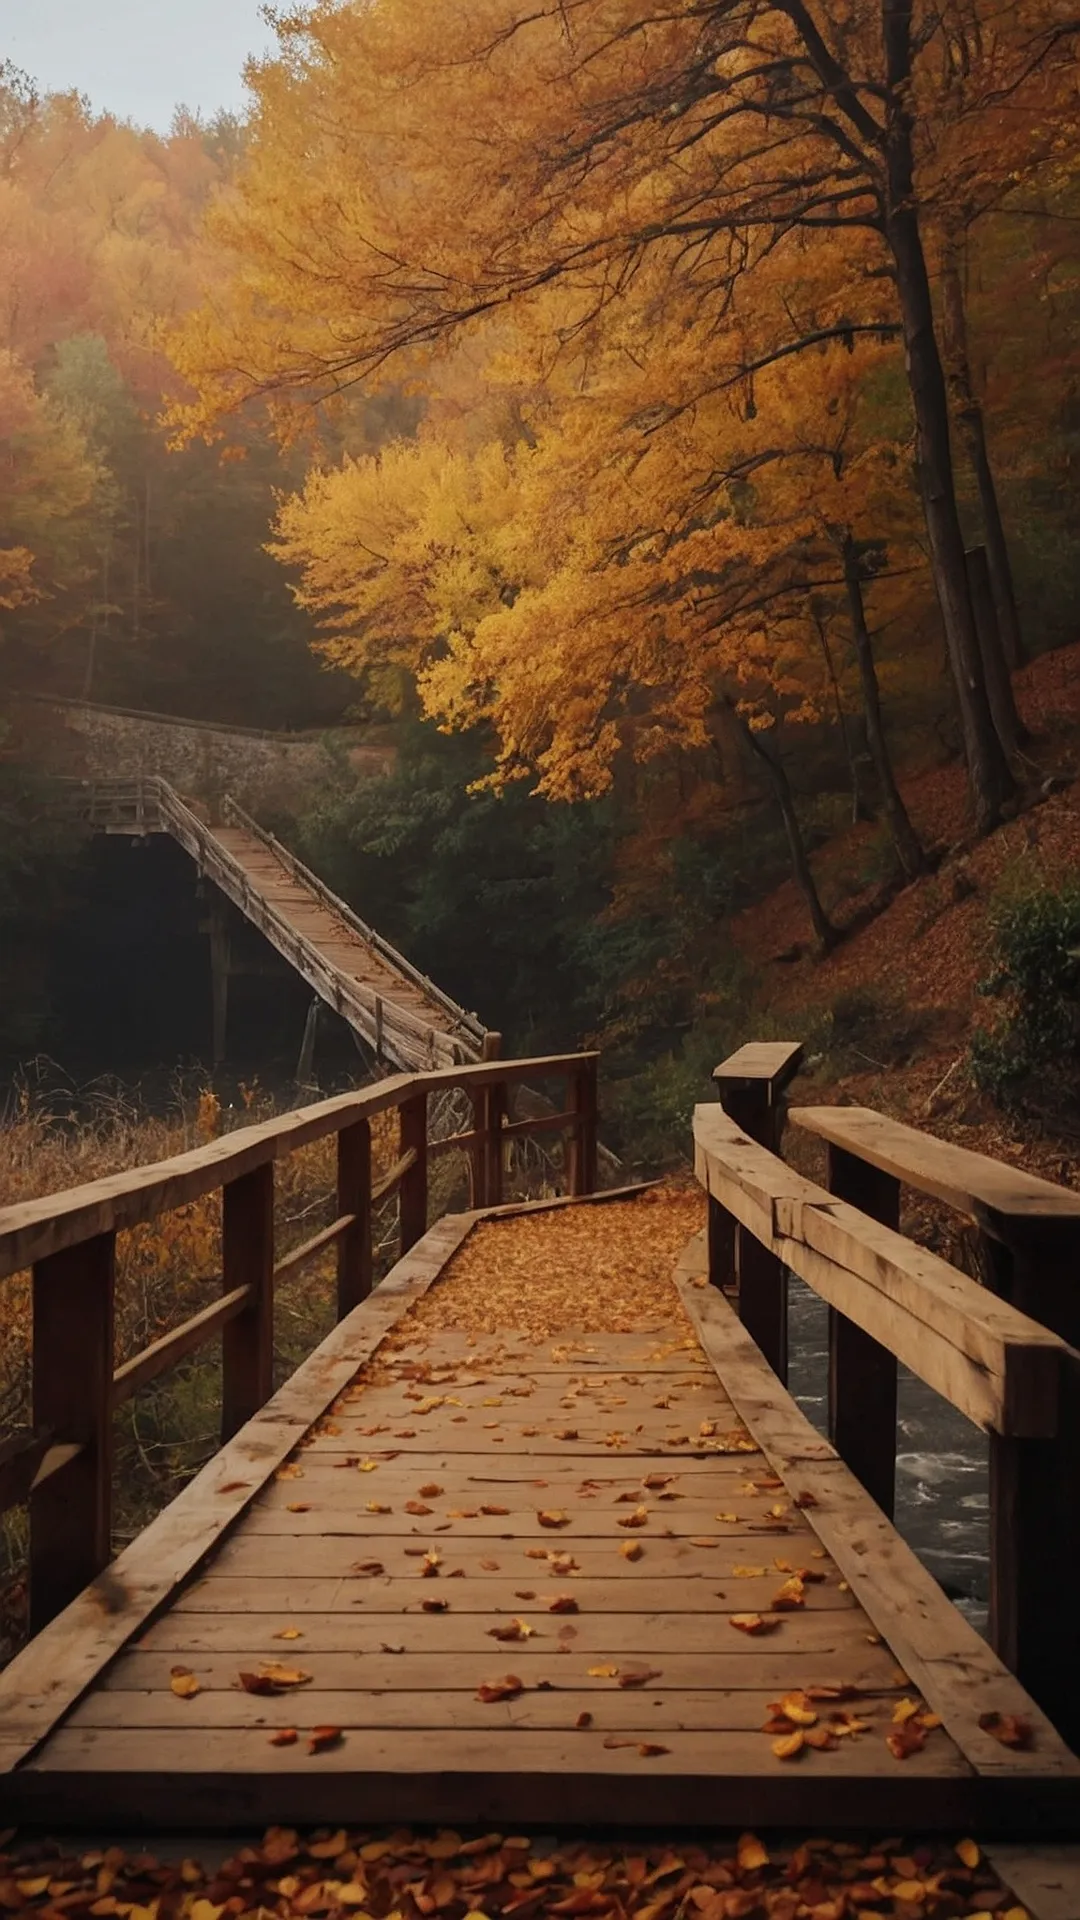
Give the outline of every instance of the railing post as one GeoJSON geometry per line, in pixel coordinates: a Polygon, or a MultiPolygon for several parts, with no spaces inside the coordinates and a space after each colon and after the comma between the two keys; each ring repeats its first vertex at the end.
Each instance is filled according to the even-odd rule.
{"type": "Polygon", "coordinates": [[[371,1202],[371,1142],[370,1123],[363,1118],[341,1129],[337,1137],[337,1216],[353,1215],[353,1222],[342,1234],[337,1244],[337,1317],[339,1321],[370,1295],[372,1284],[371,1202]]]}
{"type": "MultiPolygon", "coordinates": [[[[829,1342],[828,1411],[830,1437],[842,1458],[880,1508],[891,1518],[895,1502],[897,1363],[894,1355],[835,1308],[828,1308],[829,1342]]],[[[830,1142],[827,1147],[827,1184],[829,1191],[879,1222],[896,1230],[899,1226],[900,1181],[830,1142]]]]}
{"type": "Polygon", "coordinates": [[[222,1444],[261,1409],[273,1391],[274,1247],[274,1164],[268,1161],[224,1185],[222,1225],[224,1292],[246,1285],[251,1290],[245,1308],[222,1331],[222,1444]]]}
{"type": "Polygon", "coordinates": [[[79,1445],[80,1454],[30,1496],[30,1627],[36,1634],[108,1565],[111,1555],[112,1436],[115,1235],[108,1232],[40,1260],[34,1265],[32,1286],[33,1354],[32,1419],[34,1427],[50,1428],[54,1443],[79,1445]]]}
{"type": "MultiPolygon", "coordinates": [[[[1051,1439],[1033,1439],[990,1433],[990,1643],[1003,1662],[1012,1669],[1072,1746],[1080,1748],[1080,1611],[1070,1598],[1080,1589],[1080,1360],[1069,1353],[1061,1358],[1058,1431],[1051,1439]]],[[[1080,1244],[1075,1220],[1004,1225],[1013,1245],[998,1244],[993,1263],[996,1288],[1017,1308],[1080,1348],[1080,1297],[1076,1282],[1080,1244]]]]}
{"type": "MultiPolygon", "coordinates": [[[[506,1091],[502,1084],[494,1084],[477,1089],[473,1097],[474,1129],[480,1136],[473,1157],[474,1204],[479,1207],[498,1205],[502,1197],[502,1146],[501,1133],[506,1091]]],[[[485,1062],[500,1059],[502,1050],[502,1034],[496,1031],[489,1031],[483,1037],[481,1059],[485,1062]]]]}
{"type": "MultiPolygon", "coordinates": [[[[709,1227],[710,1279],[722,1286],[727,1278],[728,1251],[733,1238],[740,1318],[780,1379],[787,1380],[787,1274],[782,1262],[736,1221],[729,1226],[713,1209],[710,1204],[709,1227]]],[[[778,1153],[783,1124],[782,1091],[798,1069],[803,1052],[800,1043],[755,1043],[742,1048],[714,1070],[713,1078],[723,1110],[750,1138],[773,1153],[778,1153]]]]}
{"type": "Polygon", "coordinates": [[[571,1077],[571,1106],[577,1117],[568,1145],[568,1191],[575,1198],[593,1193],[596,1189],[597,1173],[598,1085],[598,1061],[594,1058],[581,1062],[571,1077]]]}
{"type": "Polygon", "coordinates": [[[399,1192],[400,1251],[403,1256],[427,1231],[427,1096],[424,1092],[405,1100],[400,1107],[400,1151],[402,1155],[414,1151],[416,1158],[401,1178],[399,1192]]]}

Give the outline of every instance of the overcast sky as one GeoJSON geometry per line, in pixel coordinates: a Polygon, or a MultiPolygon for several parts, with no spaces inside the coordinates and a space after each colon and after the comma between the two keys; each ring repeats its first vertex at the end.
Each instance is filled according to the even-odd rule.
{"type": "Polygon", "coordinates": [[[175,106],[181,103],[208,116],[220,108],[240,108],[246,100],[240,74],[246,56],[273,44],[273,34],[260,18],[259,0],[0,0],[0,55],[36,79],[43,91],[77,90],[88,95],[94,108],[167,132],[175,106]]]}

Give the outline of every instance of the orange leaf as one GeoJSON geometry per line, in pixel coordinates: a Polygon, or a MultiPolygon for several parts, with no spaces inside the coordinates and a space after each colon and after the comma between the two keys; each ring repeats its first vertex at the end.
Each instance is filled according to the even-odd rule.
{"type": "Polygon", "coordinates": [[[342,1743],[343,1737],[341,1728],[331,1726],[321,1726],[313,1729],[308,1737],[307,1749],[310,1754],[318,1753],[335,1747],[342,1743]]]}
{"type": "Polygon", "coordinates": [[[571,1595],[562,1594],[554,1597],[548,1607],[548,1611],[560,1614],[577,1613],[579,1609],[578,1601],[571,1595]]]}
{"type": "Polygon", "coordinates": [[[978,1726],[1007,1747],[1022,1750],[1030,1749],[1034,1743],[1034,1730],[1029,1720],[1024,1716],[1000,1713],[991,1709],[979,1716],[978,1726]]]}
{"type": "Polygon", "coordinates": [[[516,1698],[525,1691],[524,1681],[514,1675],[508,1675],[499,1680],[481,1683],[476,1696],[478,1700],[487,1703],[497,1702],[516,1698]]]}
{"type": "Polygon", "coordinates": [[[751,1833],[743,1833],[737,1844],[737,1863],[741,1872],[749,1872],[768,1866],[770,1861],[770,1856],[760,1840],[751,1833]]]}
{"type": "Polygon", "coordinates": [[[276,1746],[289,1746],[296,1743],[298,1739],[298,1734],[296,1728],[282,1728],[277,1730],[269,1736],[269,1744],[276,1746]]]}
{"type": "Polygon", "coordinates": [[[782,1623],[777,1619],[759,1614],[735,1614],[730,1617],[730,1624],[738,1630],[754,1637],[774,1632],[782,1623]]]}
{"type": "Polygon", "coordinates": [[[501,1642],[523,1641],[533,1636],[536,1630],[519,1618],[514,1617],[508,1624],[493,1627],[486,1630],[488,1634],[501,1642]]]}
{"type": "Polygon", "coordinates": [[[638,1688],[662,1677],[660,1670],[646,1669],[623,1671],[618,1678],[618,1685],[622,1688],[638,1688]]]}
{"type": "Polygon", "coordinates": [[[665,1745],[654,1742],[638,1742],[637,1751],[643,1757],[653,1757],[668,1754],[671,1750],[665,1745]]]}
{"type": "Polygon", "coordinates": [[[442,1598],[426,1598],[421,1603],[421,1607],[424,1612],[432,1614],[442,1613],[449,1610],[450,1602],[442,1598]]]}
{"type": "Polygon", "coordinates": [[[772,1751],[777,1758],[784,1761],[794,1759],[800,1756],[805,1747],[805,1736],[801,1729],[796,1728],[792,1733],[784,1735],[772,1742],[772,1751]]]}
{"type": "Polygon", "coordinates": [[[627,1561],[635,1561],[641,1558],[645,1549],[640,1541],[628,1541],[621,1544],[619,1552],[627,1561]]]}
{"type": "Polygon", "coordinates": [[[509,1509],[504,1506],[492,1504],[483,1504],[480,1508],[480,1513],[489,1517],[494,1516],[503,1517],[509,1514],[509,1509]]]}
{"type": "Polygon", "coordinates": [[[170,1669],[170,1689],[175,1696],[182,1699],[192,1698],[201,1691],[200,1683],[192,1671],[186,1667],[178,1665],[170,1669]]]}
{"type": "Polygon", "coordinates": [[[648,1524],[649,1514],[647,1507],[640,1505],[635,1508],[633,1513],[619,1519],[616,1523],[622,1528],[639,1528],[648,1524]]]}
{"type": "Polygon", "coordinates": [[[561,1528],[569,1523],[569,1516],[561,1510],[542,1510],[537,1513],[537,1518],[540,1525],[547,1528],[561,1528]]]}
{"type": "Polygon", "coordinates": [[[419,1517],[430,1515],[433,1509],[421,1500],[410,1499],[404,1503],[404,1511],[412,1516],[419,1517]]]}
{"type": "Polygon", "coordinates": [[[588,1711],[582,1711],[577,1717],[575,1724],[578,1729],[583,1729],[592,1726],[593,1722],[593,1714],[588,1711]]]}
{"type": "Polygon", "coordinates": [[[427,1483],[418,1490],[421,1498],[428,1499],[439,1497],[443,1493],[444,1489],[438,1483],[427,1483]]]}

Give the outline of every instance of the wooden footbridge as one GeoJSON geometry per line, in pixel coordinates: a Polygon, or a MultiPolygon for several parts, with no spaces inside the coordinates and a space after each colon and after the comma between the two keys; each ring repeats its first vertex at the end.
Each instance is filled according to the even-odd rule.
{"type": "Polygon", "coordinates": [[[33,1430],[8,1442],[0,1466],[0,1505],[28,1499],[34,1637],[0,1677],[0,1805],[5,1819],[69,1827],[238,1828],[261,1822],[472,1822],[977,1832],[989,1846],[1009,1838],[1008,1873],[1029,1913],[1076,1920],[1080,1878],[1060,1844],[1080,1819],[1078,1608],[1076,1265],[1080,1197],[857,1109],[797,1108],[787,1118],[828,1141],[828,1187],[815,1186],[777,1156],[783,1097],[799,1048],[748,1046],[716,1072],[720,1100],[696,1109],[694,1142],[702,1221],[630,1316],[618,1291],[649,1245],[652,1189],[595,1194],[596,1056],[484,1063],[404,1076],[235,1133],[177,1158],[0,1212],[0,1276],[33,1271],[33,1430]],[[993,1602],[989,1643],[952,1606],[891,1525],[898,1360],[990,1434],[993,1602]],[[114,1407],[206,1341],[222,1341],[222,1449],[142,1535],[111,1560],[111,1420],[114,1407]],[[112,1348],[116,1234],[220,1187],[224,1192],[222,1299],[117,1371],[112,1348]],[[274,1163],[303,1144],[333,1135],[338,1141],[339,1217],[288,1262],[337,1246],[337,1328],[276,1394],[273,1390],[274,1163]],[[798,1273],[830,1306],[830,1440],[811,1426],[785,1389],[787,1273],[798,1273]],[[452,1144],[473,1159],[476,1208],[428,1224],[429,1098],[450,1083],[472,1096],[475,1124],[452,1144]],[[896,1230],[900,1185],[931,1191],[977,1224],[993,1290],[914,1244],[896,1230]],[[566,1134],[567,1198],[506,1205],[501,1190],[508,1139],[528,1124],[566,1134]],[[397,1109],[401,1154],[379,1187],[400,1193],[401,1259],[372,1288],[370,1124],[397,1109]],[[559,1111],[536,1122],[507,1121],[513,1086],[559,1076],[568,1088],[559,1111]],[[530,1298],[560,1281],[566,1323],[538,1334],[530,1298]],[[518,1272],[515,1310],[494,1284],[509,1262],[518,1272]]]}
{"type": "MultiPolygon", "coordinates": [[[[202,875],[242,914],[326,1004],[341,1016],[365,1042],[377,1061],[408,1071],[479,1060],[484,1051],[485,1029],[476,1016],[462,1008],[338,897],[280,841],[260,826],[231,798],[225,795],[213,824],[161,777],[145,776],[111,781],[64,782],[70,805],[93,831],[117,835],[169,834],[191,857],[202,875]]],[[[215,987],[215,1055],[223,1046],[225,969],[216,950],[212,925],[212,959],[215,987]]]]}

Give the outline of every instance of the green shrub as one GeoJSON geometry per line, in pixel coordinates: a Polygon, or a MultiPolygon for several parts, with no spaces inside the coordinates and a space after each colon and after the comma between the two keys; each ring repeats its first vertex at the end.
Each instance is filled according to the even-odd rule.
{"type": "Polygon", "coordinates": [[[1001,1011],[992,1026],[975,1034],[970,1049],[971,1071],[976,1084],[1004,1107],[1031,1105],[1044,1109],[1076,1106],[1080,1090],[1080,882],[1072,881],[1057,887],[1028,882],[999,896],[990,918],[994,965],[978,991],[1001,1002],[1001,1011]]]}

